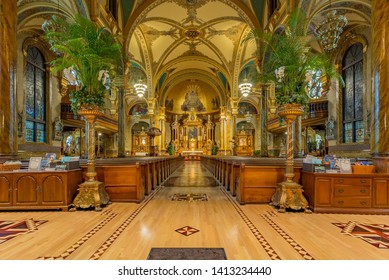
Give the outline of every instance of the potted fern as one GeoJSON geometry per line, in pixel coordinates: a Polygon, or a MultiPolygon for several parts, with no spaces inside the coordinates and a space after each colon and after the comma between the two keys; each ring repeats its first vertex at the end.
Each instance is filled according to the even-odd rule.
{"type": "Polygon", "coordinates": [[[283,32],[268,33],[255,30],[251,31],[244,41],[254,41],[259,45],[257,61],[258,67],[257,77],[259,82],[266,83],[274,82],[276,90],[275,94],[276,102],[280,107],[286,104],[297,104],[304,107],[308,104],[309,100],[307,89],[312,72],[320,71],[322,76],[327,77],[327,82],[334,78],[340,78],[335,66],[331,61],[329,56],[325,53],[312,52],[311,43],[317,39],[307,34],[309,20],[303,12],[299,10],[295,10],[290,15],[285,25],[283,32]]]}
{"type": "Polygon", "coordinates": [[[303,12],[299,10],[295,10],[290,15],[286,22],[284,31],[280,32],[268,33],[260,31],[253,31],[246,37],[244,41],[255,41],[259,47],[259,51],[257,59],[258,69],[257,74],[258,82],[265,83],[274,83],[275,87],[275,96],[278,107],[278,115],[286,121],[287,133],[287,157],[285,175],[285,180],[277,185],[276,192],[272,198],[272,204],[280,207],[279,212],[285,212],[285,208],[291,208],[295,210],[302,209],[308,211],[308,203],[302,194],[302,186],[293,181],[294,176],[293,157],[293,133],[292,126],[295,119],[303,114],[305,108],[309,101],[307,88],[309,81],[310,73],[320,71],[323,76],[326,76],[328,81],[335,77],[340,77],[327,54],[313,52],[311,48],[312,41],[317,39],[310,37],[307,33],[309,20],[303,12]]]}
{"type": "Polygon", "coordinates": [[[50,62],[54,72],[61,72],[65,70],[71,69],[75,79],[78,89],[70,94],[70,99],[72,104],[72,108],[75,113],[82,107],[90,107],[92,106],[100,108],[104,107],[105,94],[107,90],[108,76],[113,74],[116,66],[121,62],[121,47],[115,40],[113,35],[102,28],[97,27],[91,20],[80,15],[76,14],[71,20],[56,16],[45,22],[42,27],[45,33],[45,38],[50,45],[52,51],[59,55],[58,57],[50,62]]]}
{"type": "Polygon", "coordinates": [[[77,14],[71,19],[67,19],[56,16],[45,22],[42,27],[45,33],[45,38],[50,45],[52,51],[59,55],[58,57],[50,62],[54,72],[61,72],[65,70],[72,73],[77,85],[77,89],[70,94],[70,98],[73,111],[84,117],[87,123],[88,139],[88,153],[87,174],[88,180],[80,185],[79,191],[73,202],[74,206],[84,208],[94,207],[97,210],[101,210],[101,205],[106,205],[109,201],[109,197],[105,190],[104,184],[96,180],[95,161],[95,121],[105,103],[105,94],[108,86],[109,75],[114,73],[115,67],[120,66],[121,57],[121,47],[110,33],[98,27],[89,19],[77,14]]]}

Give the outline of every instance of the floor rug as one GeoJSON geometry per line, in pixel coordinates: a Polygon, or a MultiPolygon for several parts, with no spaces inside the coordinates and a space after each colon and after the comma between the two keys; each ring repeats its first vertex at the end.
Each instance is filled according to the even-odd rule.
{"type": "Polygon", "coordinates": [[[361,239],[378,248],[383,249],[389,249],[389,226],[382,224],[364,224],[351,221],[347,223],[332,223],[342,229],[341,233],[353,236],[361,239]]]}
{"type": "Polygon", "coordinates": [[[227,260],[227,257],[223,248],[152,248],[147,258],[149,260],[227,260]]]}
{"type": "Polygon", "coordinates": [[[19,235],[29,233],[37,230],[37,227],[48,221],[43,220],[39,221],[31,219],[26,219],[28,220],[10,221],[0,221],[0,244],[5,242],[19,235]]]}

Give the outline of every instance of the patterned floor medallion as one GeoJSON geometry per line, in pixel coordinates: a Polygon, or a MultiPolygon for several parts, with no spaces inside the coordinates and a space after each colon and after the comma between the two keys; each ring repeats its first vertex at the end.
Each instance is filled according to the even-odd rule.
{"type": "Polygon", "coordinates": [[[28,220],[10,221],[0,221],[0,244],[5,242],[19,235],[29,233],[37,230],[39,228],[36,228],[46,222],[48,221],[44,220],[40,220],[26,219],[28,220]]]}
{"type": "Polygon", "coordinates": [[[389,249],[389,226],[384,224],[367,224],[359,223],[352,221],[346,223],[332,223],[336,226],[342,229],[341,233],[353,236],[361,239],[378,248],[383,249],[389,249]]]}
{"type": "Polygon", "coordinates": [[[188,202],[197,201],[208,201],[208,199],[207,194],[203,193],[191,193],[187,194],[177,193],[172,196],[171,200],[176,201],[190,201],[188,202]]]}
{"type": "Polygon", "coordinates": [[[175,230],[175,231],[185,236],[189,236],[198,232],[199,232],[199,230],[190,226],[185,226],[183,227],[175,230]]]}

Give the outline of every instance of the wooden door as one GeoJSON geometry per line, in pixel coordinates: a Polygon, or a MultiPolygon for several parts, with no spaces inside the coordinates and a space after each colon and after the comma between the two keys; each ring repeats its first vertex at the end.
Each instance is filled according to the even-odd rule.
{"type": "Polygon", "coordinates": [[[44,173],[39,175],[39,180],[41,195],[41,205],[49,205],[53,206],[58,205],[65,205],[66,176],[65,174],[48,173],[44,173]]]}
{"type": "Polygon", "coordinates": [[[35,206],[39,205],[39,194],[40,188],[36,177],[36,173],[30,173],[32,174],[24,173],[20,174],[16,173],[13,176],[13,184],[14,188],[13,193],[13,206],[35,206]]]}

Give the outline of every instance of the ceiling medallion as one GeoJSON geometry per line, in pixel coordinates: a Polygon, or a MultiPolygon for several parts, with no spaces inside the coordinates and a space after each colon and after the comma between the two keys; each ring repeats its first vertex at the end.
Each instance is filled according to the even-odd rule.
{"type": "Polygon", "coordinates": [[[185,37],[189,40],[199,40],[202,35],[203,32],[200,30],[194,27],[186,29],[182,33],[184,38],[185,37]]]}

